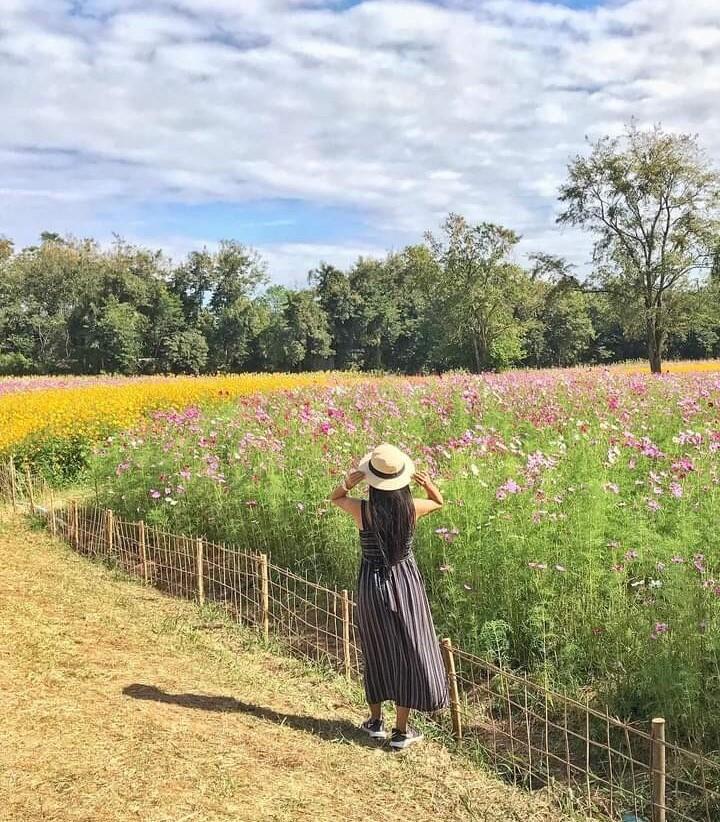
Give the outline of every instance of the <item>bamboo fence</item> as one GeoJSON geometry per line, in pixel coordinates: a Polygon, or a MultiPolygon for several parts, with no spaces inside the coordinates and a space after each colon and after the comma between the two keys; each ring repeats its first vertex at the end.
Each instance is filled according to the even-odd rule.
{"type": "MultiPolygon", "coordinates": [[[[632,822],[718,822],[720,818],[720,762],[667,741],[664,718],[640,724],[621,721],[583,701],[555,692],[521,674],[500,667],[454,646],[447,637],[440,642],[451,694],[449,712],[431,719],[457,751],[486,764],[505,780],[532,790],[560,790],[572,806],[602,818],[632,822]]],[[[111,565],[168,594],[222,607],[232,619],[282,643],[294,656],[330,668],[354,680],[362,675],[362,657],[355,620],[356,604],[352,592],[327,588],[273,564],[268,556],[194,536],[171,534],[145,523],[124,521],[111,512],[69,501],[57,506],[48,485],[11,464],[0,467],[0,499],[41,519],[54,535],[70,544],[79,554],[111,565]]]]}

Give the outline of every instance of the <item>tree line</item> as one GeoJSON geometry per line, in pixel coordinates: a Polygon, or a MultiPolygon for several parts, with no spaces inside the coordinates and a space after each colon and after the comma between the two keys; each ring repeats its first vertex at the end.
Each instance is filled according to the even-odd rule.
{"type": "Polygon", "coordinates": [[[346,270],[322,262],[309,273],[307,288],[293,289],[271,283],[266,265],[258,252],[234,240],[221,241],[216,251],[194,251],[178,263],[155,251],[117,239],[110,248],[45,231],[38,244],[17,250],[9,239],[0,239],[0,374],[65,373],[196,373],[242,371],[296,371],[329,368],[423,373],[462,368],[479,371],[520,366],[563,366],[647,357],[653,371],[661,371],[662,357],[701,358],[720,355],[720,232],[717,221],[720,181],[694,136],[667,133],[659,127],[643,131],[631,124],[622,136],[603,138],[569,163],[567,181],[560,187],[558,223],[586,228],[593,236],[593,271],[582,280],[564,258],[543,252],[532,255],[521,265],[515,252],[520,236],[511,229],[491,222],[471,223],[459,214],[450,214],[437,232],[427,232],[424,241],[378,259],[362,257],[346,270]]]}

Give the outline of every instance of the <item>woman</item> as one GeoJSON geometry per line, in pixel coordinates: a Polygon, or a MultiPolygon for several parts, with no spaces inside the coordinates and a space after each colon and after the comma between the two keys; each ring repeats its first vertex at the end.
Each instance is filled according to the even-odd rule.
{"type": "Polygon", "coordinates": [[[352,516],[359,528],[362,553],[357,596],[357,616],[364,661],[364,684],[371,715],[361,726],[372,738],[387,738],[381,709],[383,701],[393,701],[396,706],[396,723],[392,731],[390,745],[400,750],[421,740],[423,736],[407,724],[410,710],[433,712],[445,707],[448,701],[445,673],[425,590],[412,550],[412,541],[417,519],[438,509],[444,504],[441,494],[425,472],[415,472],[413,461],[393,445],[383,444],[362,459],[331,494],[331,501],[352,516]],[[369,484],[369,501],[347,497],[349,491],[364,479],[369,484]],[[411,478],[426,491],[428,499],[413,499],[409,485],[411,478]]]}

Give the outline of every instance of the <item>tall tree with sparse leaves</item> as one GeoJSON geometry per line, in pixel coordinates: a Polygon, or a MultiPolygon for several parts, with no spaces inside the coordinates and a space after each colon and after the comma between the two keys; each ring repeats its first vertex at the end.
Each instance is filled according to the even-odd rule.
{"type": "Polygon", "coordinates": [[[673,294],[685,287],[691,274],[710,269],[712,242],[717,230],[717,215],[720,204],[720,178],[702,151],[695,136],[665,132],[659,126],[644,131],[631,124],[622,137],[605,137],[592,144],[589,156],[577,156],[568,166],[568,180],[561,186],[559,198],[564,208],[558,219],[559,224],[583,227],[595,235],[594,257],[599,281],[623,305],[631,304],[642,312],[648,357],[652,373],[661,372],[663,351],[677,313],[673,311],[673,294]]]}

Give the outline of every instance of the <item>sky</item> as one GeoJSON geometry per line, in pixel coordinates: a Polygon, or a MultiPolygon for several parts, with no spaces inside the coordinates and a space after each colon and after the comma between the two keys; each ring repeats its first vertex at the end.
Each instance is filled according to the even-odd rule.
{"type": "Polygon", "coordinates": [[[0,232],[21,246],[34,242],[43,229],[110,242],[114,233],[180,258],[193,248],[214,247],[221,238],[234,238],[261,250],[274,281],[300,286],[320,260],[346,267],[360,255],[381,255],[422,239],[425,230],[437,230],[448,211],[505,225],[523,235],[515,257],[522,263],[535,250],[564,255],[583,270],[591,259],[591,236],[555,225],[558,191],[569,160],[602,134],[618,134],[632,117],[643,127],[659,122],[668,130],[698,133],[709,155],[720,162],[720,4],[717,0],[433,0],[1,0],[0,31],[0,232]]]}

